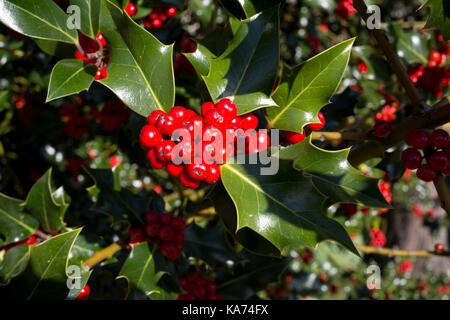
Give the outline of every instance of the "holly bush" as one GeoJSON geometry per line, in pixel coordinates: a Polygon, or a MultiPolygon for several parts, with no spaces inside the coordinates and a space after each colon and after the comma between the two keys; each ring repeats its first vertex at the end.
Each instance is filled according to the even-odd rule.
{"type": "Polygon", "coordinates": [[[0,0],[0,296],[9,299],[211,299],[447,299],[450,294],[448,236],[450,205],[447,176],[450,172],[449,104],[450,56],[450,15],[447,1],[370,1],[370,11],[363,0],[189,0],[0,0]]]}

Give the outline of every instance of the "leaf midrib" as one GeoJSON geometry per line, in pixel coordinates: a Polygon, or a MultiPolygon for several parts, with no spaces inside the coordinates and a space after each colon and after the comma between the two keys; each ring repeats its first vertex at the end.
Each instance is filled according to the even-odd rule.
{"type": "Polygon", "coordinates": [[[17,219],[11,215],[6,211],[4,209],[0,208],[0,212],[4,213],[5,216],[12,220],[26,229],[32,233],[34,233],[34,229],[25,224],[21,221],[17,219]]]}

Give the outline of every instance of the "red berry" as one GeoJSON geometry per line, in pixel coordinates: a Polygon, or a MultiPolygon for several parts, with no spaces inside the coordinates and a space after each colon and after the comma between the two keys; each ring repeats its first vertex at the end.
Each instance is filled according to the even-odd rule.
{"type": "Polygon", "coordinates": [[[162,241],[170,241],[174,239],[175,237],[175,233],[172,227],[168,226],[164,226],[160,229],[159,236],[162,241]]]}
{"type": "Polygon", "coordinates": [[[431,135],[431,144],[437,148],[441,148],[442,149],[446,147],[449,144],[450,140],[449,134],[445,131],[441,129],[436,129],[438,130],[434,130],[431,135]]]}
{"type": "Polygon", "coordinates": [[[257,128],[258,124],[258,118],[252,114],[248,114],[240,117],[241,120],[239,125],[241,129],[245,130],[243,131],[249,130],[253,130],[257,128]]]}
{"type": "Polygon", "coordinates": [[[157,145],[156,150],[158,156],[160,160],[165,161],[163,160],[171,161],[172,159],[172,151],[175,146],[176,146],[175,142],[174,142],[170,140],[164,140],[159,144],[157,145]]]}
{"type": "Polygon", "coordinates": [[[179,217],[174,217],[172,220],[172,225],[175,229],[175,230],[179,231],[183,231],[185,229],[186,225],[186,224],[183,218],[179,217]]]}
{"type": "Polygon", "coordinates": [[[435,50],[431,50],[430,53],[430,60],[434,61],[439,63],[441,60],[441,55],[439,51],[435,50]]]}
{"type": "Polygon", "coordinates": [[[219,165],[215,163],[212,163],[208,165],[208,169],[207,176],[205,180],[205,182],[212,184],[214,184],[218,182],[220,178],[221,173],[220,171],[220,167],[219,165]]]}
{"type": "Polygon", "coordinates": [[[76,300],[87,300],[89,296],[91,290],[89,286],[89,285],[86,284],[80,292],[76,298],[76,300]]]}
{"type": "Polygon", "coordinates": [[[185,240],[185,238],[183,234],[184,233],[177,233],[175,236],[174,243],[176,246],[181,247],[183,244],[185,240]]]}
{"type": "Polygon", "coordinates": [[[147,156],[149,160],[152,167],[153,168],[159,170],[157,169],[162,169],[166,166],[167,162],[159,158],[157,153],[155,149],[150,149],[147,154],[147,156]]]}
{"type": "Polygon", "coordinates": [[[94,80],[98,80],[105,79],[107,76],[106,65],[101,68],[98,68],[98,69],[95,76],[94,80]]]}
{"type": "Polygon", "coordinates": [[[179,128],[180,121],[177,119],[171,114],[167,114],[165,115],[161,115],[156,122],[156,128],[163,134],[168,135],[172,135],[173,131],[179,128]]]}
{"type": "Polygon", "coordinates": [[[99,42],[100,42],[103,47],[106,47],[107,45],[107,44],[103,36],[99,31],[96,37],[99,42]]]}
{"type": "Polygon", "coordinates": [[[409,145],[415,148],[419,149],[423,149],[427,148],[430,144],[430,140],[428,134],[424,131],[420,129],[416,128],[411,130],[410,130],[405,137],[405,142],[409,145]]]}
{"type": "Polygon", "coordinates": [[[299,133],[290,131],[286,131],[284,136],[286,140],[289,144],[296,144],[304,140],[305,139],[305,135],[303,131],[303,133],[299,133]]]}
{"type": "Polygon", "coordinates": [[[250,140],[248,148],[248,153],[257,153],[267,149],[270,145],[270,141],[269,137],[267,133],[263,131],[256,131],[258,132],[253,132],[250,136],[250,140]]]}
{"type": "Polygon", "coordinates": [[[379,121],[375,124],[374,128],[374,132],[375,136],[380,137],[380,138],[388,136],[391,132],[392,130],[392,126],[390,122],[386,121],[379,121]]]}
{"type": "Polygon", "coordinates": [[[224,130],[228,121],[226,112],[227,113],[228,112],[223,109],[219,109],[215,108],[210,110],[205,114],[204,121],[207,127],[211,126],[220,130],[224,130]]]}
{"type": "Polygon", "coordinates": [[[224,98],[219,101],[216,105],[216,109],[219,110],[223,110],[224,112],[225,118],[227,122],[229,122],[234,119],[237,115],[237,106],[231,102],[231,100],[224,98]]]}
{"type": "Polygon", "coordinates": [[[175,244],[171,243],[164,243],[162,244],[161,244],[160,248],[163,254],[166,258],[170,260],[174,260],[178,258],[181,252],[180,251],[180,250],[175,244]]]}
{"type": "Polygon", "coordinates": [[[321,122],[317,123],[308,124],[308,128],[311,130],[319,130],[323,128],[325,124],[325,119],[322,113],[320,111],[318,114],[318,117],[320,121],[321,122]]]}
{"type": "Polygon", "coordinates": [[[146,125],[141,129],[140,140],[141,146],[148,149],[152,148],[161,143],[163,139],[162,138],[161,134],[155,126],[151,125],[146,125]]]}
{"type": "Polygon", "coordinates": [[[183,171],[184,167],[182,164],[178,165],[177,165],[173,163],[169,163],[167,166],[167,170],[170,175],[176,177],[178,177],[183,171]]]}
{"type": "MultiPolygon", "coordinates": [[[[31,235],[24,243],[24,244],[35,245],[36,243],[36,237],[35,235],[31,235]]],[[[55,235],[57,235],[56,233],[55,235]]]]}
{"type": "Polygon", "coordinates": [[[157,223],[159,223],[160,217],[160,216],[157,212],[153,211],[147,211],[144,216],[144,220],[146,224],[157,223]]]}
{"type": "Polygon", "coordinates": [[[162,25],[162,21],[159,19],[156,19],[152,20],[152,27],[156,28],[160,28],[162,25]]]}
{"type": "Polygon", "coordinates": [[[175,106],[170,110],[169,114],[173,115],[176,118],[174,119],[179,119],[184,120],[186,115],[186,108],[185,108],[181,106],[175,106]]]}
{"type": "Polygon", "coordinates": [[[161,110],[154,110],[149,116],[147,119],[147,124],[149,124],[155,126],[157,121],[161,115],[166,115],[164,114],[166,113],[161,110]]]}
{"type": "Polygon", "coordinates": [[[420,166],[419,167],[416,173],[417,177],[422,180],[426,182],[429,182],[435,179],[437,175],[436,171],[432,169],[429,165],[425,164],[420,166]]]}
{"type": "Polygon", "coordinates": [[[172,17],[176,15],[177,11],[178,10],[174,7],[169,7],[166,12],[166,13],[168,17],[172,17]]]}
{"type": "Polygon", "coordinates": [[[146,236],[144,230],[141,228],[133,228],[128,231],[129,237],[129,243],[132,244],[137,244],[146,241],[146,236]]]}
{"type": "Polygon", "coordinates": [[[151,223],[146,226],[145,229],[146,234],[150,237],[157,237],[159,234],[160,236],[160,230],[162,230],[162,229],[158,223],[151,223]]]}
{"type": "Polygon", "coordinates": [[[215,108],[215,106],[213,102],[207,102],[203,103],[203,104],[201,108],[201,115],[204,117],[208,111],[214,108],[215,108]]]}
{"type": "Polygon", "coordinates": [[[443,253],[445,249],[444,244],[440,243],[436,243],[438,244],[435,244],[435,252],[439,254],[442,254],[443,253]]]}
{"type": "Polygon", "coordinates": [[[197,188],[199,186],[200,182],[193,179],[185,172],[183,172],[179,177],[181,182],[183,186],[193,189],[197,188]]]}
{"type": "Polygon", "coordinates": [[[413,170],[418,168],[422,162],[422,156],[420,152],[416,149],[412,148],[408,148],[402,152],[401,159],[406,168],[411,169],[413,170]]]}
{"type": "Polygon", "coordinates": [[[441,151],[437,151],[439,152],[435,152],[430,156],[429,160],[429,164],[431,168],[437,171],[442,171],[446,169],[449,163],[449,160],[445,152],[441,151]]]}
{"type": "Polygon", "coordinates": [[[126,7],[125,10],[129,16],[133,16],[136,15],[137,11],[137,9],[135,5],[133,3],[129,2],[126,7]]]}
{"type": "Polygon", "coordinates": [[[208,167],[204,163],[198,164],[193,163],[191,164],[187,164],[186,167],[186,171],[191,178],[198,181],[202,181],[206,179],[209,172],[208,167]]]}
{"type": "Polygon", "coordinates": [[[164,225],[171,225],[173,220],[173,216],[167,213],[166,213],[161,216],[161,224],[164,225]]]}

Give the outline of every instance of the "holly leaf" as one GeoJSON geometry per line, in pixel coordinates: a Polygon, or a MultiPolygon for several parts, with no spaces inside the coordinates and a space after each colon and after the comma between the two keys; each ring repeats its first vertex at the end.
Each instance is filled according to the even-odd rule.
{"type": "Polygon", "coordinates": [[[418,10],[422,9],[425,7],[430,7],[430,15],[424,28],[438,28],[446,40],[450,40],[450,5],[448,1],[444,0],[426,0],[421,6],[418,10]]]}
{"type": "Polygon", "coordinates": [[[282,1],[278,0],[238,0],[240,1],[234,0],[220,0],[223,6],[235,16],[238,18],[249,18],[256,14],[277,5],[282,1]]]}
{"type": "MultiPolygon", "coordinates": [[[[51,169],[49,169],[32,187],[27,196],[24,206],[33,216],[39,220],[42,231],[49,233],[54,233],[60,230],[65,226],[64,219],[65,212],[67,208],[66,204],[61,203],[61,201],[55,199],[54,192],[51,185],[51,169]]],[[[61,188],[58,192],[62,192],[61,188]]],[[[57,199],[61,199],[59,195],[57,199]]]]}
{"type": "Polygon", "coordinates": [[[270,125],[275,128],[283,130],[293,131],[301,133],[303,126],[309,123],[320,122],[317,115],[321,108],[328,104],[331,98],[337,90],[346,68],[350,57],[351,49],[355,40],[354,38],[345,41],[328,49],[308,60],[299,66],[292,68],[285,66],[283,70],[283,76],[281,82],[272,97],[281,108],[270,108],[266,109],[266,117],[270,125]]]}
{"type": "Polygon", "coordinates": [[[70,3],[79,7],[80,9],[80,31],[85,35],[93,39],[95,39],[99,30],[99,24],[100,6],[101,2],[98,0],[71,0],[70,3]]]}
{"type": "Polygon", "coordinates": [[[23,212],[22,201],[12,198],[0,193],[0,234],[3,239],[2,246],[19,241],[23,240],[34,234],[39,225],[38,221],[32,216],[23,212]]]}
{"type": "Polygon", "coordinates": [[[409,64],[427,64],[428,60],[428,41],[427,36],[413,30],[409,31],[404,30],[401,23],[393,23],[391,27],[395,35],[396,47],[396,51],[399,57],[405,60],[409,64]]]}
{"type": "Polygon", "coordinates": [[[70,29],[67,24],[69,18],[57,4],[52,0],[0,0],[0,21],[10,28],[24,35],[40,39],[44,39],[76,44],[78,41],[77,29],[70,29]]]}
{"type": "Polygon", "coordinates": [[[23,272],[27,265],[29,260],[30,254],[30,246],[26,245],[21,245],[10,248],[2,260],[0,260],[0,286],[8,285],[11,280],[16,277],[23,272]]]}
{"type": "Polygon", "coordinates": [[[79,93],[84,90],[88,90],[94,80],[97,71],[97,67],[77,59],[65,59],[59,61],[54,67],[51,73],[46,101],[47,102],[63,97],[79,93]]]}
{"type": "Polygon", "coordinates": [[[299,143],[283,149],[279,152],[280,159],[289,159],[294,160],[293,164],[295,169],[303,171],[309,176],[310,175],[314,186],[323,194],[334,202],[347,203],[354,203],[372,207],[383,208],[390,207],[386,201],[378,188],[377,179],[367,177],[363,173],[351,166],[347,160],[350,149],[346,149],[338,151],[329,151],[321,149],[313,145],[307,139],[299,143]]]}
{"type": "Polygon", "coordinates": [[[68,262],[69,254],[74,243],[82,228],[67,232],[49,239],[36,246],[31,247],[29,262],[24,272],[11,283],[15,289],[13,294],[18,297],[29,300],[50,300],[65,299],[69,291],[67,284],[68,275],[66,273],[66,269],[68,262]]]}
{"type": "Polygon", "coordinates": [[[73,44],[71,44],[55,41],[40,39],[35,39],[35,41],[39,48],[44,52],[50,55],[52,55],[61,58],[73,58],[75,54],[76,48],[73,44]]]}
{"type": "Polygon", "coordinates": [[[199,75],[203,76],[207,76],[209,72],[210,68],[210,60],[218,58],[214,53],[213,53],[205,46],[199,43],[198,42],[196,51],[192,53],[182,53],[187,58],[194,68],[199,75]]]}
{"type": "Polygon", "coordinates": [[[238,106],[238,114],[244,114],[263,107],[276,106],[275,102],[269,97],[274,84],[277,72],[279,57],[279,7],[276,6],[241,22],[237,31],[227,50],[218,57],[210,61],[209,75],[202,77],[214,102],[216,102],[222,98],[229,98],[238,106]]]}
{"type": "Polygon", "coordinates": [[[119,274],[118,278],[124,278],[128,281],[129,287],[127,296],[133,295],[141,293],[145,295],[148,298],[159,300],[174,299],[177,294],[170,293],[161,288],[157,284],[158,282],[165,273],[161,271],[160,272],[156,271],[154,257],[153,253],[156,247],[150,246],[148,242],[144,242],[136,245],[132,245],[132,250],[129,256],[125,262],[119,274]]]}
{"type": "MultiPolygon", "coordinates": [[[[339,243],[357,255],[358,253],[344,228],[337,222],[327,217],[324,213],[326,197],[316,190],[309,178],[304,177],[301,173],[293,170],[291,161],[279,161],[279,171],[275,174],[269,174],[260,170],[264,167],[259,164],[246,164],[246,165],[227,163],[221,166],[221,175],[223,184],[234,203],[237,210],[237,230],[247,227],[255,231],[272,243],[283,255],[287,255],[289,251],[299,249],[305,246],[314,247],[322,240],[333,240],[339,243]]],[[[276,164],[279,159],[270,157],[271,164],[276,164]]]]}
{"type": "Polygon", "coordinates": [[[168,112],[174,105],[175,90],[172,58],[173,50],[173,45],[165,46],[151,34],[137,24],[116,4],[110,0],[102,0],[101,15],[100,21],[102,34],[107,42],[110,56],[107,69],[107,78],[98,81],[111,90],[127,105],[138,114],[148,116],[153,110],[160,109],[168,112]]]}

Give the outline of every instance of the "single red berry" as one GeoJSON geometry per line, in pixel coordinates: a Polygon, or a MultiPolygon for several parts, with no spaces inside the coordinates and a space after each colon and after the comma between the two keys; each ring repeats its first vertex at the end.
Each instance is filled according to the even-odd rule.
{"type": "Polygon", "coordinates": [[[435,252],[439,254],[442,254],[443,253],[445,249],[444,244],[440,243],[436,243],[438,244],[435,244],[435,252]]]}
{"type": "Polygon", "coordinates": [[[174,243],[176,246],[181,247],[183,244],[185,240],[185,238],[183,234],[184,233],[177,233],[175,236],[174,243]]]}
{"type": "Polygon", "coordinates": [[[168,17],[172,17],[176,15],[177,11],[178,10],[174,7],[169,7],[166,11],[166,13],[168,17]]]}
{"type": "Polygon", "coordinates": [[[375,136],[382,138],[387,136],[391,133],[392,129],[392,126],[390,122],[386,121],[382,120],[384,121],[377,121],[377,122],[374,127],[374,132],[375,136]]]}
{"type": "Polygon", "coordinates": [[[156,237],[160,234],[160,230],[162,230],[162,229],[158,223],[151,223],[146,226],[145,229],[146,234],[150,237],[156,237]]]}
{"type": "Polygon", "coordinates": [[[144,220],[146,224],[157,223],[159,223],[160,217],[160,216],[157,212],[153,211],[147,211],[144,216],[144,220]]]}
{"type": "Polygon", "coordinates": [[[305,135],[303,131],[303,133],[299,133],[290,131],[286,131],[284,135],[284,136],[286,140],[289,144],[295,144],[299,143],[305,139],[305,135]]]}
{"type": "Polygon", "coordinates": [[[156,28],[160,28],[162,25],[162,21],[159,19],[155,19],[150,23],[152,23],[152,27],[156,28]]]}
{"type": "Polygon", "coordinates": [[[161,216],[161,224],[164,225],[171,225],[173,220],[173,216],[170,214],[166,213],[161,216]]]}
{"type": "Polygon", "coordinates": [[[220,167],[219,165],[215,163],[212,163],[208,165],[208,169],[207,176],[205,180],[205,182],[212,184],[214,184],[218,182],[220,178],[221,174],[220,167]]]}
{"type": "MultiPolygon", "coordinates": [[[[35,245],[36,243],[36,237],[35,235],[31,235],[24,243],[24,244],[35,245]]],[[[57,235],[56,233],[55,235],[57,235]]]]}
{"type": "Polygon", "coordinates": [[[200,184],[200,182],[191,178],[186,172],[183,172],[179,177],[181,182],[183,186],[193,189],[196,189],[200,184]]]}
{"type": "Polygon", "coordinates": [[[185,108],[181,106],[175,106],[170,110],[169,114],[173,115],[176,118],[174,119],[179,119],[184,120],[186,116],[186,108],[185,108]]]}
{"type": "Polygon", "coordinates": [[[86,284],[80,292],[76,298],[76,300],[87,300],[89,296],[91,290],[89,286],[89,285],[86,284]]]}
{"type": "Polygon", "coordinates": [[[269,137],[267,133],[263,131],[256,131],[258,132],[253,132],[250,136],[250,141],[248,147],[248,153],[252,154],[253,153],[257,153],[267,149],[270,145],[270,141],[269,137]]]}
{"type": "Polygon", "coordinates": [[[357,205],[352,203],[342,203],[340,206],[346,211],[347,215],[347,216],[349,219],[354,215],[357,213],[357,205]]]}
{"type": "Polygon", "coordinates": [[[258,124],[258,118],[252,114],[246,114],[248,115],[244,115],[239,119],[241,119],[239,127],[245,131],[248,130],[253,130],[257,128],[258,124]]]}
{"type": "Polygon", "coordinates": [[[160,159],[155,149],[150,149],[147,154],[147,156],[149,160],[152,167],[153,168],[158,170],[159,169],[163,169],[167,165],[167,161],[163,160],[160,159]]]}
{"type": "Polygon", "coordinates": [[[169,242],[170,243],[165,243],[161,244],[160,248],[163,254],[166,258],[170,260],[174,260],[178,258],[180,256],[181,252],[179,248],[174,244],[169,242]]]}
{"type": "Polygon", "coordinates": [[[106,47],[107,45],[107,44],[103,36],[99,31],[96,37],[99,42],[100,42],[103,47],[106,47]]]}
{"type": "Polygon", "coordinates": [[[141,129],[140,140],[141,146],[148,149],[155,147],[157,145],[162,142],[163,138],[162,138],[161,134],[155,126],[151,125],[146,125],[141,129]]]}
{"type": "Polygon", "coordinates": [[[410,130],[405,137],[405,142],[409,145],[415,148],[419,149],[423,149],[427,148],[430,144],[430,140],[428,134],[424,131],[420,129],[416,128],[410,130]]]}
{"type": "Polygon", "coordinates": [[[187,164],[186,167],[186,171],[189,176],[193,179],[198,181],[202,181],[206,179],[209,172],[208,167],[204,163],[198,164],[193,163],[191,164],[187,164]]]}
{"type": "Polygon", "coordinates": [[[175,233],[172,227],[170,226],[164,226],[162,227],[161,228],[159,234],[160,239],[163,241],[170,241],[174,239],[175,237],[175,233]]]}
{"type": "Polygon", "coordinates": [[[449,134],[445,131],[441,129],[438,129],[433,131],[430,138],[431,138],[431,142],[434,147],[442,149],[446,147],[449,144],[450,140],[449,134]]]}
{"type": "Polygon", "coordinates": [[[446,169],[449,163],[449,160],[445,152],[441,151],[437,151],[439,152],[435,152],[430,156],[429,160],[429,164],[431,168],[437,171],[442,171],[446,169]]]}
{"type": "Polygon", "coordinates": [[[402,152],[401,159],[406,168],[411,169],[413,170],[418,168],[422,162],[422,156],[420,152],[416,149],[412,148],[408,148],[402,152]]]}
{"type": "Polygon", "coordinates": [[[154,110],[149,116],[147,119],[147,124],[149,124],[155,126],[157,121],[158,120],[160,116],[165,115],[165,112],[161,110],[154,110]]]}
{"type": "Polygon", "coordinates": [[[308,128],[311,130],[318,130],[322,129],[325,125],[325,119],[322,113],[320,111],[318,114],[318,117],[320,121],[321,122],[317,123],[308,124],[308,128]]]}
{"type": "Polygon", "coordinates": [[[103,79],[107,77],[106,65],[102,67],[97,70],[94,80],[99,80],[103,79]]]}
{"type": "Polygon", "coordinates": [[[228,99],[224,98],[219,101],[216,105],[216,109],[225,111],[224,112],[225,118],[227,122],[229,122],[234,119],[237,115],[237,106],[228,99]]]}
{"type": "Polygon", "coordinates": [[[208,111],[214,108],[215,108],[215,106],[213,102],[207,102],[203,103],[203,104],[201,108],[201,115],[204,117],[208,111]]]}
{"type": "Polygon", "coordinates": [[[207,127],[211,126],[220,130],[222,130],[226,129],[227,121],[228,123],[226,111],[223,110],[223,109],[219,109],[215,108],[210,110],[205,114],[204,121],[207,127]]]}
{"type": "Polygon", "coordinates": [[[430,60],[437,62],[440,62],[441,60],[441,55],[439,51],[435,50],[431,50],[430,53],[430,60]]]}
{"type": "Polygon", "coordinates": [[[170,175],[176,177],[178,177],[183,171],[184,167],[182,164],[178,165],[177,165],[173,163],[169,163],[167,166],[167,170],[170,175]]]}
{"type": "Polygon", "coordinates": [[[126,7],[125,10],[129,16],[133,16],[136,15],[137,11],[137,9],[135,5],[131,2],[129,2],[126,7]]]}
{"type": "Polygon", "coordinates": [[[174,217],[172,220],[172,225],[175,229],[175,230],[179,231],[183,231],[185,229],[186,225],[186,224],[183,218],[181,217],[174,217]]]}
{"type": "Polygon", "coordinates": [[[437,172],[430,167],[429,165],[425,164],[418,167],[416,174],[419,179],[425,181],[425,182],[429,182],[435,179],[437,175],[437,172]]]}
{"type": "Polygon", "coordinates": [[[165,161],[163,160],[171,161],[172,159],[172,153],[173,149],[176,145],[175,142],[174,142],[170,140],[165,140],[156,146],[156,151],[158,156],[160,160],[165,161]]]}
{"type": "Polygon", "coordinates": [[[176,130],[180,125],[180,121],[177,119],[171,114],[167,114],[165,115],[161,115],[156,122],[156,127],[162,134],[167,135],[171,135],[175,129],[176,130]]]}
{"type": "Polygon", "coordinates": [[[146,241],[146,237],[145,233],[143,229],[138,227],[139,228],[134,228],[129,230],[128,232],[129,236],[129,243],[132,244],[137,244],[146,241]]]}

